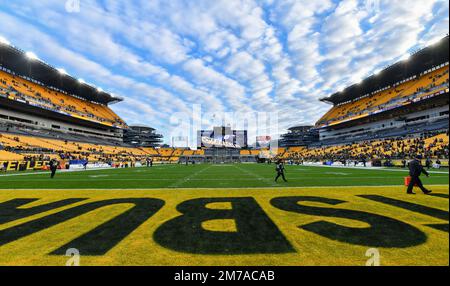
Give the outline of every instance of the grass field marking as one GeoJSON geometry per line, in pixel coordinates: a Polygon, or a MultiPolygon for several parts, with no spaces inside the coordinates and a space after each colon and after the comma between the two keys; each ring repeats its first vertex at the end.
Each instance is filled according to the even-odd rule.
{"type": "MultiPolygon", "coordinates": [[[[205,187],[191,188],[193,187],[187,188],[180,187],[174,188],[79,188],[57,189],[52,189],[48,188],[40,189],[33,188],[33,189],[28,188],[16,189],[0,189],[0,192],[5,191],[59,191],[73,191],[98,190],[105,191],[103,190],[120,191],[181,191],[204,190],[253,190],[262,189],[266,190],[285,189],[299,190],[306,189],[344,189],[367,188],[393,188],[391,187],[405,188],[406,192],[406,187],[402,185],[387,185],[379,186],[369,185],[363,186],[365,185],[358,186],[352,185],[354,186],[307,186],[301,187],[278,186],[272,187],[244,187],[240,188],[236,187],[227,187],[211,188],[205,187]]],[[[430,184],[426,186],[443,187],[449,187],[449,185],[437,184],[430,184]]]]}
{"type": "MultiPolygon", "coordinates": [[[[383,167],[360,167],[342,166],[338,166],[318,165],[288,165],[286,166],[299,167],[307,167],[326,168],[347,169],[353,170],[356,169],[362,170],[379,171],[404,172],[409,172],[409,170],[407,169],[395,169],[383,167]]],[[[449,174],[449,172],[441,171],[437,171],[427,170],[429,173],[434,174],[432,173],[441,174],[449,174]]]]}
{"type": "Polygon", "coordinates": [[[346,176],[350,175],[350,173],[336,172],[325,172],[325,174],[335,175],[339,175],[346,176]]]}
{"type": "Polygon", "coordinates": [[[108,177],[111,175],[106,174],[104,175],[90,175],[87,177],[92,178],[99,178],[108,177]]]}
{"type": "MultiPolygon", "coordinates": [[[[392,173],[389,169],[378,172],[372,170],[338,169],[299,167],[287,168],[287,175],[291,182],[274,185],[272,178],[275,174],[273,166],[261,165],[212,165],[207,164],[194,166],[174,165],[169,165],[156,168],[140,168],[136,169],[130,168],[102,170],[95,172],[60,173],[53,181],[48,177],[16,176],[0,178],[0,189],[31,189],[35,188],[72,189],[109,189],[134,189],[177,188],[181,187],[193,188],[197,187],[204,188],[235,188],[258,187],[276,187],[281,186],[285,187],[344,186],[356,186],[367,185],[371,186],[394,185],[402,186],[407,175],[403,172],[392,173]],[[348,175],[334,175],[330,173],[348,173],[348,175]]],[[[448,184],[448,174],[432,174],[429,179],[424,179],[425,185],[448,184]]]]}
{"type": "MultiPolygon", "coordinates": [[[[374,171],[402,172],[410,172],[405,169],[392,169],[376,167],[355,167],[333,166],[319,165],[321,166],[313,165],[302,165],[298,166],[294,165],[288,165],[291,169],[293,166],[295,170],[309,171],[303,167],[329,168],[334,168],[354,170],[354,169],[374,171]]],[[[37,172],[32,172],[5,174],[0,174],[0,178],[3,177],[26,176],[43,175],[47,175],[51,172],[43,171],[35,171],[37,172]]],[[[85,169],[77,170],[59,170],[58,173],[78,173],[92,171],[118,170],[124,170],[127,168],[100,168],[96,169],[91,169],[83,170],[85,169]]],[[[138,172],[141,173],[150,168],[143,166],[134,168],[134,172],[138,172]]],[[[166,168],[178,166],[176,165],[163,165],[155,165],[151,168],[160,168],[164,167],[166,168]]],[[[449,172],[441,171],[429,171],[430,174],[449,174],[449,172]]],[[[222,167],[237,166],[235,165],[216,165],[212,164],[208,166],[215,167],[222,167]]],[[[207,164],[199,165],[200,166],[204,166],[207,164]]]]}
{"type": "MultiPolygon", "coordinates": [[[[50,171],[29,171],[31,172],[22,173],[4,174],[0,175],[0,177],[20,176],[37,175],[47,175],[51,173],[50,171]]],[[[124,169],[122,168],[97,168],[95,169],[91,169],[67,170],[58,170],[57,173],[76,173],[92,171],[112,170],[117,169],[124,169]]]]}
{"type": "Polygon", "coordinates": [[[256,178],[268,184],[273,187],[275,187],[278,185],[273,181],[272,181],[269,179],[263,177],[248,170],[246,170],[235,165],[232,165],[232,166],[240,171],[256,178]]]}
{"type": "Polygon", "coordinates": [[[204,168],[203,168],[183,178],[168,186],[168,188],[179,188],[179,186],[187,182],[193,178],[194,177],[204,172],[212,167],[211,165],[204,168]]]}
{"type": "MultiPolygon", "coordinates": [[[[149,169],[157,167],[159,168],[164,167],[173,167],[176,165],[166,165],[163,164],[159,165],[154,165],[152,168],[144,166],[132,168],[99,168],[89,169],[83,170],[85,169],[73,170],[58,170],[57,173],[78,173],[92,171],[116,170],[134,170],[134,172],[140,171],[141,172],[145,170],[145,169],[149,169]]],[[[50,171],[29,171],[29,172],[8,174],[8,173],[4,174],[0,174],[0,178],[3,177],[19,176],[38,175],[47,175],[51,173],[50,171]]]]}
{"type": "Polygon", "coordinates": [[[0,179],[2,177],[7,177],[20,176],[37,175],[47,175],[51,173],[49,172],[42,172],[37,171],[37,172],[20,173],[6,174],[4,174],[0,175],[0,179]]]}
{"type": "MultiPolygon", "coordinates": [[[[132,178],[107,178],[113,175],[91,175],[86,178],[96,179],[96,181],[173,181],[174,179],[157,178],[159,179],[151,178],[138,179],[132,178]]],[[[227,179],[203,178],[199,179],[191,178],[199,174],[193,173],[195,174],[191,174],[192,177],[185,180],[187,178],[184,178],[179,181],[186,180],[184,182],[191,181],[254,181],[254,179],[239,178],[227,179]]],[[[319,180],[338,180],[357,179],[361,179],[361,177],[352,177],[346,176],[341,178],[339,177],[333,177],[331,178],[327,177],[323,177],[319,180]]],[[[290,181],[296,181],[315,180],[318,178],[311,178],[303,177],[301,178],[290,178],[290,181]]],[[[268,183],[273,183],[268,179],[260,176],[255,178],[261,181],[265,181],[268,183]]],[[[387,177],[375,176],[368,177],[363,177],[366,179],[383,179],[387,177]]],[[[70,181],[72,182],[83,181],[83,179],[77,179],[64,179],[64,181],[70,181]]],[[[8,180],[8,182],[18,182],[21,180],[8,180]]],[[[434,178],[443,178],[447,176],[434,176],[434,178]]],[[[330,173],[328,174],[343,175],[338,173],[330,173]]],[[[272,186],[278,186],[276,183],[272,186]]]]}

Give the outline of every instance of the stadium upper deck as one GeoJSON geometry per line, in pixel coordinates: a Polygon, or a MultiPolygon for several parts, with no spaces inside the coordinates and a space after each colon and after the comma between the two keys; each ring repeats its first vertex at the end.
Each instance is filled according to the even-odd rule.
{"type": "Polygon", "coordinates": [[[5,72],[0,71],[0,94],[11,100],[26,102],[32,105],[68,115],[85,120],[87,120],[113,127],[126,127],[125,122],[108,107],[104,105],[87,101],[56,91],[50,89],[5,72]]]}
{"type": "Polygon", "coordinates": [[[358,119],[373,114],[378,113],[415,102],[419,101],[431,95],[438,95],[444,93],[448,93],[449,85],[449,74],[448,63],[444,66],[435,70],[427,71],[419,77],[404,82],[399,85],[387,89],[356,100],[351,102],[338,105],[335,106],[320,119],[317,124],[318,126],[329,125],[335,125],[345,121],[358,119]]]}
{"type": "Polygon", "coordinates": [[[407,61],[401,61],[377,74],[370,77],[358,84],[349,87],[343,91],[321,100],[335,104],[316,124],[317,127],[330,126],[362,118],[400,107],[426,99],[435,95],[448,94],[449,86],[449,71],[448,67],[449,61],[449,37],[447,36],[436,45],[423,49],[415,54],[407,61]]]}
{"type": "Polygon", "coordinates": [[[24,103],[37,107],[56,112],[61,114],[111,127],[126,128],[126,123],[107,106],[109,104],[123,100],[113,96],[101,90],[86,84],[56,69],[37,59],[32,59],[24,52],[14,47],[4,44],[0,44],[0,96],[7,99],[24,103]]]}

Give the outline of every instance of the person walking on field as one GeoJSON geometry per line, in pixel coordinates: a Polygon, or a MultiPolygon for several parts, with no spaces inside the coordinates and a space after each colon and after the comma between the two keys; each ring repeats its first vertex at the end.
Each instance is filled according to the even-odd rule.
{"type": "Polygon", "coordinates": [[[59,163],[56,159],[52,159],[49,164],[50,165],[51,175],[51,179],[53,179],[54,178],[59,165],[59,163]]]}
{"type": "Polygon", "coordinates": [[[276,168],[277,175],[275,179],[275,182],[277,182],[280,176],[285,181],[283,182],[287,182],[286,178],[285,177],[285,169],[284,164],[280,159],[277,163],[276,168]]]}
{"type": "Polygon", "coordinates": [[[421,157],[416,155],[414,159],[408,164],[410,177],[411,177],[407,190],[407,194],[415,194],[413,191],[413,187],[417,185],[422,191],[425,194],[430,194],[432,191],[429,190],[424,187],[420,178],[421,174],[425,174],[428,178],[429,177],[429,173],[425,170],[421,163],[421,157]]]}

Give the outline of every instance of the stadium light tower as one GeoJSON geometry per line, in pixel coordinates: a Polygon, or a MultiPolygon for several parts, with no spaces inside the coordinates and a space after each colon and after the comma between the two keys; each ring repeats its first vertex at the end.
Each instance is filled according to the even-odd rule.
{"type": "Polygon", "coordinates": [[[104,91],[101,87],[97,87],[97,90],[99,93],[104,91]]]}
{"type": "Polygon", "coordinates": [[[86,84],[86,82],[81,78],[79,78],[78,81],[80,84],[86,84]]]}
{"type": "Polygon", "coordinates": [[[11,44],[7,39],[2,36],[0,36],[0,44],[8,45],[12,45],[11,44]]]}
{"type": "Polygon", "coordinates": [[[38,56],[34,53],[32,52],[26,52],[25,54],[28,59],[35,60],[39,60],[38,56]]]}

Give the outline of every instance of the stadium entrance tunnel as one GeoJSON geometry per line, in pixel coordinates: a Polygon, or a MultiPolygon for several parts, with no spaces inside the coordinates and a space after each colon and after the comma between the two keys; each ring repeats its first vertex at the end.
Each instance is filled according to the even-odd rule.
{"type": "MultiPolygon", "coordinates": [[[[184,199],[166,205],[166,200],[174,199],[165,194],[164,198],[153,198],[145,197],[100,199],[74,198],[62,198],[53,202],[39,204],[38,198],[17,198],[6,200],[0,196],[0,228],[0,251],[4,246],[40,232],[65,223],[80,216],[93,216],[92,212],[114,205],[124,205],[128,208],[103,222],[98,222],[94,219],[88,231],[84,231],[71,241],[55,247],[49,254],[54,255],[64,255],[68,249],[77,248],[83,255],[94,256],[103,256],[122,242],[149,220],[153,226],[152,236],[146,236],[147,243],[156,244],[166,249],[182,253],[212,255],[284,254],[295,253],[303,237],[308,234],[315,235],[325,241],[343,243],[349,246],[380,247],[387,248],[408,248],[426,243],[428,236],[420,229],[420,225],[431,228],[438,232],[448,232],[448,224],[434,223],[443,220],[448,222],[448,211],[378,195],[352,195],[343,200],[321,196],[285,196],[273,195],[257,201],[254,197],[209,197],[184,199]],[[398,218],[371,212],[340,207],[352,199],[358,199],[377,204],[375,210],[384,205],[404,211],[431,217],[433,223],[419,223],[412,221],[405,222],[404,215],[398,218]],[[296,228],[288,227],[294,231],[286,231],[286,225],[296,223],[296,228]],[[303,223],[298,224],[296,219],[303,219],[303,223]],[[158,214],[158,220],[153,218],[158,214]]],[[[448,199],[443,196],[431,197],[438,201],[448,199]]]]}

